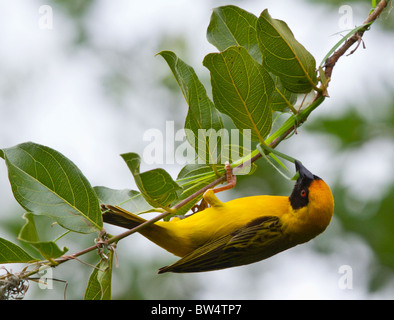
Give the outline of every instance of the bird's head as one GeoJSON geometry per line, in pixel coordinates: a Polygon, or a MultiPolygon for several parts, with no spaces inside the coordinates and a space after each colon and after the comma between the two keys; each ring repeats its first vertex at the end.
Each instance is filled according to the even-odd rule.
{"type": "Polygon", "coordinates": [[[308,208],[307,213],[309,219],[317,220],[315,222],[325,228],[330,223],[334,208],[334,200],[329,186],[319,177],[313,174],[298,161],[295,161],[296,170],[298,171],[299,177],[289,198],[292,208],[296,210],[306,207],[308,208]]]}

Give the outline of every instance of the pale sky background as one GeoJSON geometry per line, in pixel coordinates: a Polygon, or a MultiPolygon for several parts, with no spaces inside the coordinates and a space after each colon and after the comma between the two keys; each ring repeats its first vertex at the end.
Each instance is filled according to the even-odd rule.
{"type": "MultiPolygon", "coordinates": [[[[267,7],[272,17],[286,21],[299,41],[313,54],[318,64],[329,49],[339,40],[338,11],[300,1],[214,1],[158,0],[152,1],[103,0],[97,1],[87,20],[87,27],[94,50],[70,46],[76,26],[54,6],[52,31],[39,29],[39,7],[45,2],[33,1],[0,1],[0,70],[0,148],[10,147],[28,140],[43,144],[61,152],[78,166],[93,185],[103,185],[118,189],[135,187],[132,177],[119,154],[132,151],[141,154],[146,143],[142,140],[143,132],[151,128],[164,128],[165,120],[184,119],[187,111],[186,107],[173,115],[160,108],[163,101],[171,101],[166,88],[158,88],[155,83],[166,74],[168,67],[162,58],[154,56],[161,50],[177,50],[170,47],[159,47],[162,40],[185,36],[188,40],[186,62],[193,66],[199,76],[207,78],[209,73],[202,65],[203,56],[217,50],[206,41],[206,33],[212,8],[222,5],[234,4],[257,15],[267,7]],[[109,68],[124,68],[129,71],[130,93],[124,92],[116,107],[109,88],[103,88],[103,81],[109,68]],[[115,61],[110,52],[127,51],[137,44],[141,45],[141,51],[132,51],[129,59],[115,61]]],[[[310,244],[303,245],[264,261],[248,266],[209,273],[181,276],[203,282],[196,299],[329,299],[394,298],[393,290],[380,291],[377,295],[368,293],[364,274],[373,259],[373,252],[355,236],[350,235],[345,239],[338,239],[335,254],[321,255],[311,251],[310,244]],[[337,272],[341,265],[350,265],[353,270],[353,289],[343,291],[338,284],[342,275],[337,272]]],[[[329,89],[330,97],[312,116],[344,112],[340,108],[347,103],[364,105],[374,94],[390,100],[390,94],[382,84],[393,83],[394,65],[394,42],[387,33],[374,33],[376,26],[364,36],[366,50],[360,48],[354,55],[342,58],[335,68],[329,89]]],[[[298,134],[297,143],[283,143],[283,150],[295,157],[301,156],[298,145],[303,145],[302,158],[312,172],[316,172],[329,183],[336,180],[335,165],[348,166],[347,185],[360,200],[374,196],[374,193],[363,194],[362,184],[368,184],[377,193],[393,180],[394,142],[382,139],[364,147],[361,154],[346,154],[338,158],[332,158],[335,142],[308,135],[298,134]],[[377,163],[373,172],[365,170],[365,162],[377,163]],[[383,153],[373,152],[378,147],[383,153]]],[[[118,252],[121,262],[131,246],[135,255],[168,257],[168,253],[136,234],[120,244],[118,252]]],[[[4,161],[0,161],[0,199],[3,215],[18,206],[11,192],[4,161]]],[[[367,10],[353,5],[354,24],[359,26],[365,19],[367,10]]],[[[335,236],[335,230],[341,226],[333,221],[329,231],[320,237],[335,236]]],[[[163,166],[175,177],[181,166],[163,166]]],[[[363,111],[366,116],[374,116],[380,111],[372,107],[363,111]]],[[[164,277],[155,274],[158,267],[152,267],[152,277],[164,277]]],[[[9,235],[3,233],[0,226],[0,236],[10,240],[9,235]]],[[[152,299],[161,295],[152,292],[152,299]]],[[[113,290],[114,297],[117,291],[116,285],[113,290]]],[[[142,165],[142,172],[149,167],[142,165]]]]}

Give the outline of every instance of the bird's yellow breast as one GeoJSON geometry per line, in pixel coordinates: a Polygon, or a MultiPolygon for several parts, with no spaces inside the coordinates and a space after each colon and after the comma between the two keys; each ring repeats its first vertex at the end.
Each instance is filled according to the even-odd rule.
{"type": "Polygon", "coordinates": [[[182,219],[176,218],[168,222],[159,221],[155,224],[155,228],[143,230],[143,234],[154,242],[176,255],[183,256],[209,242],[230,234],[254,220],[266,216],[275,216],[279,218],[282,227],[281,231],[289,246],[293,246],[308,241],[324,231],[330,222],[333,213],[334,201],[330,190],[323,180],[314,180],[309,187],[309,197],[307,206],[296,209],[292,207],[289,198],[284,196],[256,196],[240,198],[223,203],[218,200],[212,192],[213,206],[182,219]]]}
{"type": "Polygon", "coordinates": [[[288,214],[290,207],[288,197],[282,196],[256,196],[240,198],[223,203],[219,206],[210,207],[202,211],[196,213],[184,219],[174,219],[169,222],[158,222],[157,225],[166,228],[173,238],[178,238],[176,247],[173,251],[178,252],[187,253],[195,249],[208,242],[229,234],[240,228],[255,219],[264,216],[282,216],[288,214]]]}

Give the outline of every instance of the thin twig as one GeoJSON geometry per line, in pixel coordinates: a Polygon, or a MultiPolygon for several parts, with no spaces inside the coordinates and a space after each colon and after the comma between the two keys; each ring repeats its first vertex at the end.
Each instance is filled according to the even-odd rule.
{"type": "MultiPolygon", "coordinates": [[[[362,37],[365,31],[367,31],[373,21],[374,21],[378,18],[387,5],[389,1],[381,0],[375,8],[373,12],[367,18],[364,23],[365,27],[361,29],[356,33],[345,41],[345,43],[326,60],[325,67],[325,73],[327,79],[331,78],[332,73],[333,69],[339,58],[343,56],[350,47],[357,42],[359,44],[362,39],[362,37]]],[[[354,49],[350,54],[354,53],[354,49]]]]}

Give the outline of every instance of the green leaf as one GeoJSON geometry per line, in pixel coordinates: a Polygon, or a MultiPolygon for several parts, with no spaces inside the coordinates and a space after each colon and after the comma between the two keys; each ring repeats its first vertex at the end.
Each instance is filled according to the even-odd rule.
{"type": "Polygon", "coordinates": [[[154,169],[141,173],[139,172],[140,168],[141,159],[139,155],[135,153],[129,153],[121,155],[124,160],[125,161],[134,177],[137,186],[146,201],[153,207],[159,207],[167,209],[172,202],[177,199],[177,192],[180,188],[179,186],[164,169],[154,169]]]}
{"type": "Polygon", "coordinates": [[[242,47],[235,46],[229,48],[223,52],[208,54],[204,59],[203,63],[210,71],[214,102],[219,111],[226,114],[231,118],[238,129],[243,133],[243,129],[251,129],[251,141],[264,141],[264,138],[270,131],[272,123],[272,112],[270,106],[272,94],[274,90],[274,83],[268,72],[250,56],[246,49],[242,47]]]}
{"type": "Polygon", "coordinates": [[[9,241],[2,238],[0,238],[0,262],[1,264],[10,263],[26,263],[30,262],[37,261],[37,260],[27,253],[27,252],[17,245],[9,241]]]}
{"type": "Polygon", "coordinates": [[[204,163],[216,164],[220,155],[220,136],[213,134],[223,128],[222,118],[214,105],[207,95],[206,91],[193,69],[179,58],[172,51],[163,51],[157,54],[161,55],[167,62],[177,82],[181,89],[189,108],[185,123],[186,138],[194,149],[198,157],[202,159],[204,163]]]}
{"type": "Polygon", "coordinates": [[[285,22],[277,19],[272,19],[267,10],[264,10],[260,16],[257,23],[257,35],[260,47],[263,57],[263,66],[269,71],[279,77],[284,87],[292,92],[299,93],[306,93],[310,92],[317,82],[316,71],[316,63],[314,57],[295,39],[293,34],[285,22]]]}
{"type": "Polygon", "coordinates": [[[111,290],[112,274],[112,270],[113,252],[109,250],[108,255],[108,259],[101,259],[94,269],[89,278],[87,287],[85,291],[84,300],[111,300],[111,290]]]}
{"type": "MultiPolygon", "coordinates": [[[[199,164],[186,164],[181,170],[178,175],[177,179],[177,183],[182,187],[182,191],[179,194],[179,200],[182,200],[204,187],[216,179],[217,179],[217,175],[213,172],[211,167],[209,165],[199,164]]],[[[202,197],[202,194],[193,200],[188,203],[177,210],[176,215],[182,215],[187,213],[202,197]]],[[[224,166],[220,164],[220,169],[224,168],[224,166]]],[[[224,169],[223,172],[224,175],[224,169]]]]}
{"type": "Polygon", "coordinates": [[[193,179],[193,181],[200,178],[204,179],[208,176],[215,176],[215,174],[212,170],[208,165],[198,164],[186,164],[181,170],[178,175],[177,179],[178,185],[183,186],[187,184],[194,184],[194,182],[190,183],[190,180],[193,179]]]}
{"type": "Polygon", "coordinates": [[[207,38],[210,43],[216,47],[219,51],[223,51],[232,46],[243,46],[257,62],[261,63],[262,58],[257,39],[256,30],[257,17],[251,13],[232,5],[228,6],[224,6],[213,9],[209,26],[207,32],[207,38]]]}
{"type": "Polygon", "coordinates": [[[100,230],[102,226],[102,218],[98,200],[96,195],[89,183],[77,166],[60,153],[48,147],[29,142],[2,150],[6,162],[9,178],[14,196],[21,206],[27,211],[36,214],[49,216],[66,229],[82,233],[89,233],[100,230]]]}
{"type": "Polygon", "coordinates": [[[60,249],[55,242],[51,241],[40,241],[34,220],[34,215],[31,213],[27,213],[23,216],[26,220],[26,224],[22,228],[18,236],[18,239],[27,243],[28,243],[38,250],[44,258],[50,260],[61,256],[65,254],[68,250],[67,248],[60,249]]]}
{"type": "Polygon", "coordinates": [[[272,77],[275,83],[275,90],[272,96],[272,100],[271,105],[272,110],[277,111],[283,112],[287,109],[294,109],[293,106],[297,99],[297,94],[293,93],[285,88],[284,87],[281,82],[279,77],[272,75],[272,77]]]}
{"type": "Polygon", "coordinates": [[[120,190],[113,189],[101,186],[95,186],[94,189],[98,197],[101,204],[109,204],[118,206],[126,210],[135,214],[139,214],[153,209],[153,207],[149,205],[140,192],[133,190],[126,189],[120,190]]]}
{"type": "MultiPolygon", "coordinates": [[[[246,11],[235,6],[230,5],[217,8],[213,10],[210,23],[208,27],[207,35],[208,41],[216,47],[219,51],[223,51],[232,46],[243,46],[257,62],[262,63],[262,58],[257,38],[256,26],[258,18],[254,15],[246,11]]],[[[275,84],[275,91],[272,97],[271,109],[277,111],[283,111],[289,108],[291,109],[297,98],[297,95],[285,89],[277,76],[271,74],[275,84]]]]}

